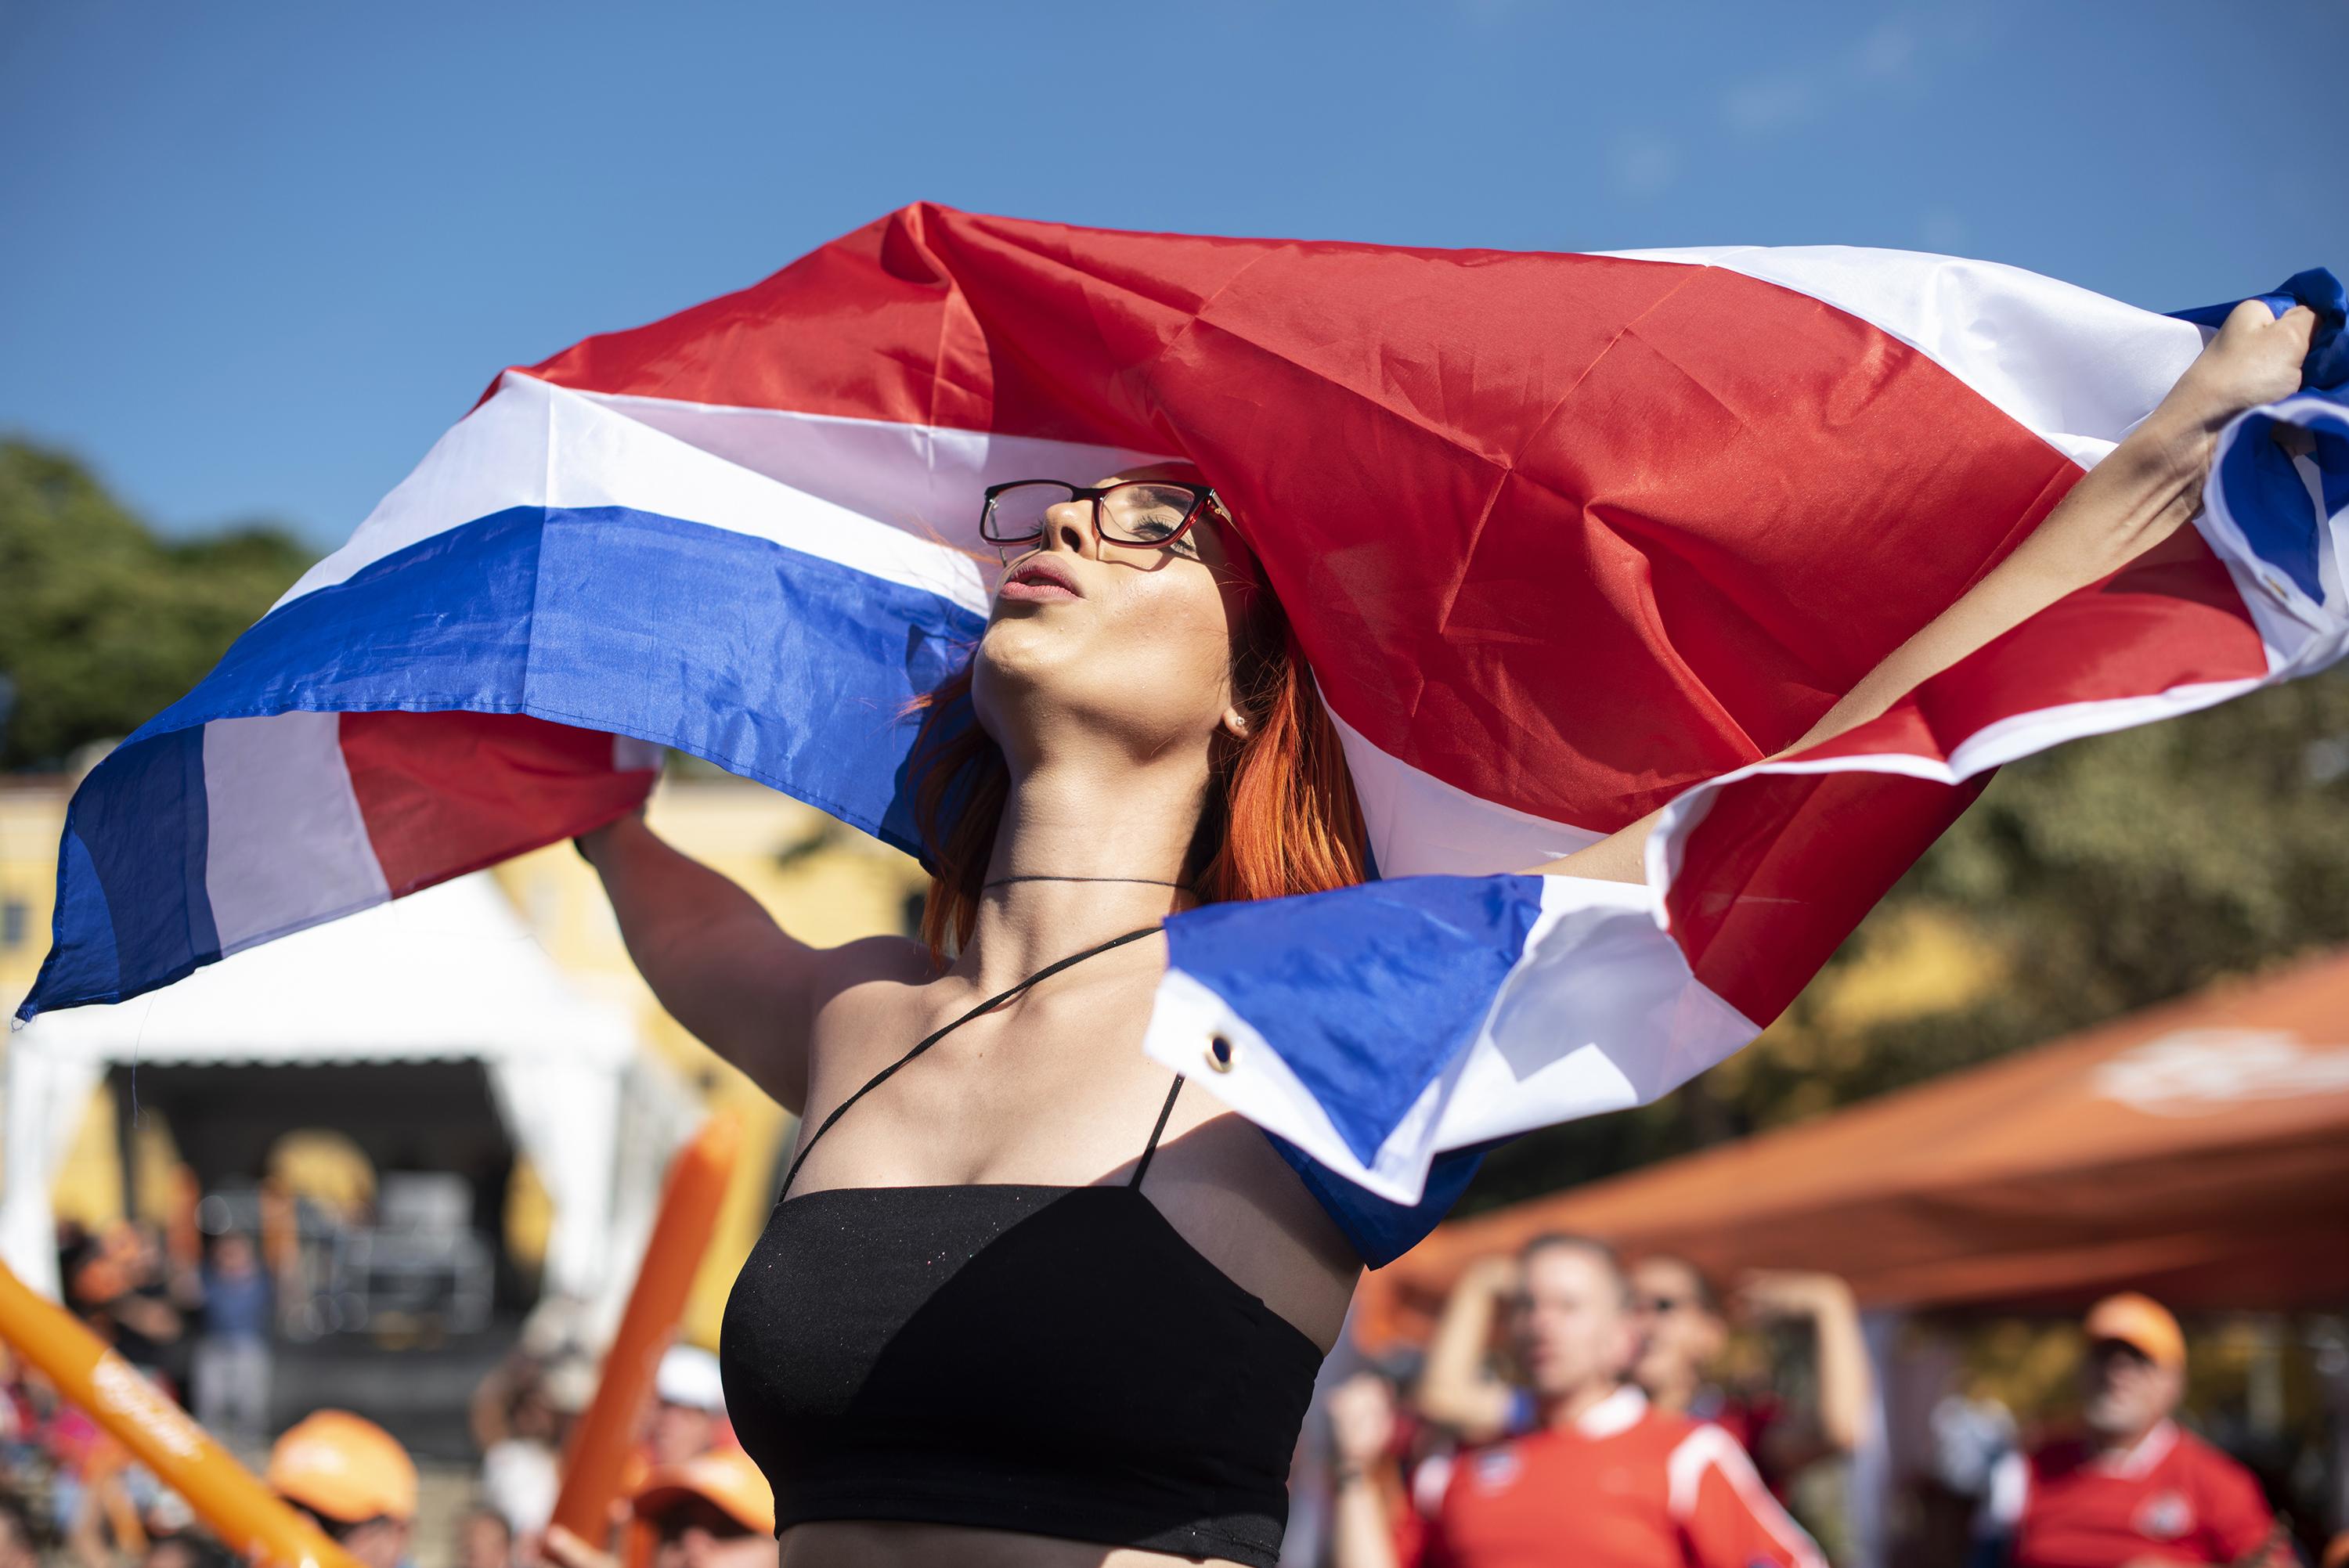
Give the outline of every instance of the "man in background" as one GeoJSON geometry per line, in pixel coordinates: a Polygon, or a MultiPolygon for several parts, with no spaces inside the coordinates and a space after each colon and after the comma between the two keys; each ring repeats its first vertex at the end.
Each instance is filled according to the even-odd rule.
{"type": "Polygon", "coordinates": [[[377,1424],[347,1411],[322,1408],[297,1423],[279,1438],[271,1453],[265,1479],[273,1491],[307,1514],[365,1568],[400,1568],[407,1555],[417,1508],[419,1474],[403,1446],[377,1424]]]}
{"type": "Polygon", "coordinates": [[[2255,1480],[2241,1465],[2177,1425],[2172,1416],[2184,1392],[2187,1346],[2175,1317],[2142,1294],[2124,1293],[2097,1303],[2085,1320],[2088,1346],[2083,1375],[2082,1436],[2042,1446],[2028,1456],[2010,1455],[1993,1479],[1982,1560],[2013,1568],[2136,1568],[2147,1564],[2226,1564],[2240,1568],[2290,1568],[2295,1560],[2255,1480]]]}
{"type": "MultiPolygon", "coordinates": [[[[1457,1458],[1428,1532],[1427,1562],[1452,1568],[1824,1568],[1816,1549],[1768,1494],[1742,1449],[1723,1429],[1656,1409],[1627,1376],[1640,1345],[1630,1282],[1610,1249],[1587,1238],[1551,1235],[1531,1243],[1516,1259],[1516,1287],[1507,1307],[1510,1335],[1533,1407],[1529,1429],[1457,1458]]],[[[1332,1523],[1335,1568],[1397,1568],[1393,1522],[1370,1469],[1388,1450],[1394,1409],[1384,1380],[1363,1377],[1340,1387],[1331,1403],[1338,1489],[1332,1523]]]]}
{"type": "MultiPolygon", "coordinates": [[[[1702,1270],[1676,1256],[1651,1253],[1629,1270],[1640,1341],[1631,1377],[1660,1408],[1721,1426],[1744,1448],[1775,1495],[1806,1465],[1851,1451],[1868,1428],[1873,1384],[1849,1287],[1831,1274],[1759,1270],[1742,1278],[1734,1299],[1741,1315],[1755,1324],[1785,1324],[1809,1337],[1816,1368],[1816,1409],[1795,1409],[1772,1388],[1724,1388],[1713,1376],[1731,1335],[1723,1302],[1702,1270]]],[[[1532,1395],[1497,1374],[1486,1357],[1495,1321],[1515,1285],[1513,1259],[1482,1259],[1463,1272],[1431,1341],[1415,1398],[1421,1414],[1474,1443],[1527,1429],[1532,1418],[1532,1395]]]]}
{"type": "Polygon", "coordinates": [[[1733,1302],[1742,1320],[1759,1326],[1783,1326],[1807,1340],[1816,1377],[1816,1398],[1806,1405],[1794,1405],[1772,1387],[1726,1387],[1713,1376],[1731,1333],[1723,1302],[1706,1275],[1692,1263],[1668,1253],[1640,1258],[1630,1271],[1644,1346],[1632,1375],[1658,1406],[1723,1427],[1745,1449],[1774,1493],[1782,1497],[1795,1476],[1811,1464],[1851,1452],[1869,1428],[1873,1380],[1855,1302],[1847,1284],[1833,1274],[1806,1271],[1754,1270],[1739,1277],[1733,1302]]]}

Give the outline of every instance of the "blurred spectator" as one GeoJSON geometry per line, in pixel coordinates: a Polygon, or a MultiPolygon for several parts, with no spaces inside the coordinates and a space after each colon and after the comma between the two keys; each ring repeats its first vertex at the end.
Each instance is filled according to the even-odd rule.
{"type": "Polygon", "coordinates": [[[214,1242],[211,1264],[202,1275],[202,1332],[193,1362],[195,1411],[199,1422],[220,1438],[257,1443],[267,1430],[271,1366],[270,1326],[273,1314],[270,1284],[249,1237],[230,1232],[214,1242]]]}
{"type": "Polygon", "coordinates": [[[1761,1327],[1785,1326],[1808,1339],[1816,1379],[1815,1408],[1792,1408],[1774,1387],[1724,1388],[1713,1377],[1730,1335],[1721,1299],[1703,1273],[1682,1258],[1657,1254],[1641,1260],[1630,1270],[1644,1339],[1633,1377],[1661,1408],[1723,1426],[1744,1446],[1773,1491],[1782,1496],[1792,1479],[1811,1463],[1853,1451],[1868,1429],[1872,1394],[1871,1375],[1857,1308],[1847,1285],[1832,1274],[1792,1271],[1752,1271],[1740,1279],[1733,1303],[1741,1318],[1761,1327]]]}
{"type": "MultiPolygon", "coordinates": [[[[1816,1412],[1795,1412],[1770,1387],[1725,1390],[1713,1375],[1731,1334],[1721,1299],[1700,1269],[1678,1257],[1654,1254],[1630,1269],[1640,1344],[1632,1377],[1660,1409],[1721,1426],[1741,1443],[1775,1494],[1804,1467],[1854,1449],[1867,1428],[1873,1388],[1857,1314],[1847,1286],[1830,1274],[1757,1270],[1742,1280],[1735,1301],[1742,1315],[1759,1325],[1788,1325],[1810,1336],[1817,1371],[1816,1412]]],[[[1511,1260],[1492,1257],[1465,1270],[1435,1331],[1417,1393],[1420,1411],[1474,1443],[1530,1429],[1536,1418],[1532,1393],[1513,1386],[1492,1367],[1487,1353],[1499,1305],[1514,1285],[1511,1260]]]]}
{"type": "Polygon", "coordinates": [[[455,1568],[513,1568],[513,1532],[503,1516],[494,1509],[483,1505],[468,1511],[460,1521],[454,1556],[455,1568]]]}
{"type": "Polygon", "coordinates": [[[12,1493],[0,1492],[0,1568],[40,1568],[41,1562],[32,1512],[24,1501],[12,1493]]]}
{"type": "Polygon", "coordinates": [[[2173,1315],[2148,1297],[2127,1292],[2096,1304],[2084,1322],[2089,1346],[2083,1371],[2083,1436],[2043,1446],[2027,1457],[2011,1454],[1993,1479],[1982,1561],[2018,1568],[2132,1568],[2147,1563],[2237,1564],[2239,1568],[2289,1568],[2297,1560],[2250,1471],[2176,1424],[2171,1417],[2184,1391],[2186,1341],[2173,1315]]]}
{"type": "Polygon", "coordinates": [[[559,1454],[572,1418],[584,1409],[596,1385],[595,1364],[577,1353],[567,1353],[548,1366],[518,1352],[494,1370],[475,1391],[471,1414],[474,1438],[482,1449],[481,1487],[486,1501],[504,1518],[527,1552],[551,1517],[560,1485],[559,1454]]]}
{"type": "MultiPolygon", "coordinates": [[[[651,1568],[774,1568],[774,1499],[762,1473],[740,1449],[718,1449],[693,1460],[656,1469],[632,1501],[633,1517],[650,1530],[655,1542],[651,1568]]],[[[559,1526],[548,1531],[543,1555],[558,1568],[618,1568],[616,1558],[591,1547],[559,1526]]]]}
{"type": "MultiPolygon", "coordinates": [[[[1744,1451],[1722,1429],[1655,1408],[1628,1375],[1640,1346],[1630,1282],[1610,1248],[1586,1238],[1549,1235],[1526,1245],[1511,1274],[1486,1264],[1458,1288],[1482,1297],[1481,1319],[1489,1325],[1492,1302],[1506,1295],[1511,1343],[1531,1398],[1531,1429],[1457,1459],[1429,1531],[1429,1559],[1456,1568],[1823,1568],[1817,1551],[1763,1488],[1744,1451]]],[[[1393,1521],[1369,1469],[1391,1445],[1394,1410],[1382,1380],[1364,1377],[1341,1387],[1330,1406],[1339,1491],[1332,1522],[1335,1568],[1394,1568],[1399,1561],[1393,1521]]],[[[1508,1417],[1487,1401],[1486,1418],[1506,1431],[1508,1417]]]]}
{"type": "Polygon", "coordinates": [[[110,1227],[105,1243],[120,1260],[126,1288],[106,1306],[115,1328],[115,1347],[125,1358],[183,1398],[187,1388],[193,1346],[187,1330],[186,1312],[200,1301],[201,1284],[185,1271],[174,1269],[155,1226],[143,1222],[110,1227]]]}
{"type": "Polygon", "coordinates": [[[678,1465],[719,1447],[725,1417],[723,1386],[719,1359],[706,1349],[678,1345],[666,1351],[657,1369],[654,1405],[647,1418],[647,1449],[652,1466],[678,1465]]]}
{"type": "Polygon", "coordinates": [[[191,1529],[152,1538],[139,1562],[139,1568],[230,1568],[232,1558],[225,1549],[207,1535],[191,1529]]]}
{"type": "Polygon", "coordinates": [[[2004,1402],[1975,1386],[1951,1392],[1934,1404],[1929,1418],[1932,1445],[1932,1479],[1954,1496],[1982,1501],[1988,1498],[1993,1475],[2020,1444],[2015,1417],[2004,1402]]]}
{"type": "Polygon", "coordinates": [[[406,1556],[417,1510],[419,1473],[404,1447],[375,1423],[347,1411],[326,1409],[315,1412],[280,1436],[271,1453],[265,1479],[274,1491],[307,1513],[365,1568],[399,1568],[406,1556]]]}

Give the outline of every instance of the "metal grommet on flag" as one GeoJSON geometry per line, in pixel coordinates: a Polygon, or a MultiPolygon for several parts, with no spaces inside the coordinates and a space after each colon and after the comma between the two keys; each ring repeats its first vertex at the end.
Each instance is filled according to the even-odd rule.
{"type": "Polygon", "coordinates": [[[1216,1073],[1227,1073],[1232,1070],[1236,1057],[1236,1047],[1227,1036],[1218,1033],[1210,1037],[1205,1051],[1210,1068],[1216,1073]]]}

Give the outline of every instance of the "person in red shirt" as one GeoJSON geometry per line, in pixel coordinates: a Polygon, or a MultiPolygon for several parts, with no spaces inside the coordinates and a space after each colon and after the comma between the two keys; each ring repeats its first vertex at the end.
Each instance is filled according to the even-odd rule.
{"type": "Polygon", "coordinates": [[[2131,1293],[2110,1297],[2094,1306],[2085,1323],[2090,1346],[2084,1370],[2083,1435],[2009,1458],[1993,1476],[1989,1511],[1993,1544],[1987,1556],[2012,1568],[2152,1568],[2170,1564],[2226,1564],[2240,1568],[2290,1568],[2296,1560],[2252,1475],[2230,1457],[2176,1425],[2172,1416],[2184,1390],[2185,1341],[2175,1318],[2153,1299],[2131,1293]]]}
{"type": "MultiPolygon", "coordinates": [[[[1509,1335],[1536,1408],[1537,1429],[1459,1455],[1428,1532],[1426,1563],[1436,1568],[1825,1568],[1816,1547],[1767,1493],[1743,1450],[1722,1429],[1656,1409],[1627,1377],[1640,1341],[1630,1282],[1611,1249],[1586,1238],[1552,1235],[1530,1243],[1518,1257],[1518,1288],[1509,1305],[1509,1335]]],[[[1334,1568],[1396,1568],[1397,1553],[1388,1502],[1370,1470],[1389,1446],[1394,1405],[1382,1379],[1354,1379],[1336,1391],[1331,1409],[1338,1489],[1332,1528],[1334,1568]]]]}
{"type": "MultiPolygon", "coordinates": [[[[1784,1325],[1810,1339],[1816,1378],[1816,1406],[1791,1406],[1768,1387],[1725,1389],[1713,1377],[1730,1338],[1729,1306],[1693,1263],[1660,1253],[1640,1257],[1629,1267],[1641,1346],[1630,1375],[1658,1408],[1720,1426],[1739,1440],[1776,1497],[1811,1462],[1852,1451],[1868,1428],[1873,1394],[1868,1359],[1850,1289],[1831,1274],[1774,1270],[1749,1272],[1741,1278],[1732,1299],[1741,1317],[1756,1325],[1784,1325]]],[[[1478,1260],[1462,1272],[1431,1340],[1415,1394],[1419,1413],[1468,1442],[1485,1442],[1532,1429],[1536,1420],[1529,1394],[1495,1373],[1487,1357],[1495,1316],[1516,1289],[1515,1259],[1495,1256],[1478,1260]]]]}

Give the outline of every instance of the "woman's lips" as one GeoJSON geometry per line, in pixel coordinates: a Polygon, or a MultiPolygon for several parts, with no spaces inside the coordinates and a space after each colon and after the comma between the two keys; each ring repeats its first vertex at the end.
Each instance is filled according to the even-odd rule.
{"type": "Polygon", "coordinates": [[[1080,596],[1066,586],[1050,579],[1040,575],[1007,580],[1000,588],[999,596],[1005,599],[1025,602],[1045,602],[1074,600],[1080,596]]]}
{"type": "Polygon", "coordinates": [[[1001,597],[1026,602],[1046,602],[1078,598],[1081,595],[1067,571],[1048,560],[1034,560],[1018,566],[1004,581],[999,591],[1001,597]]]}

